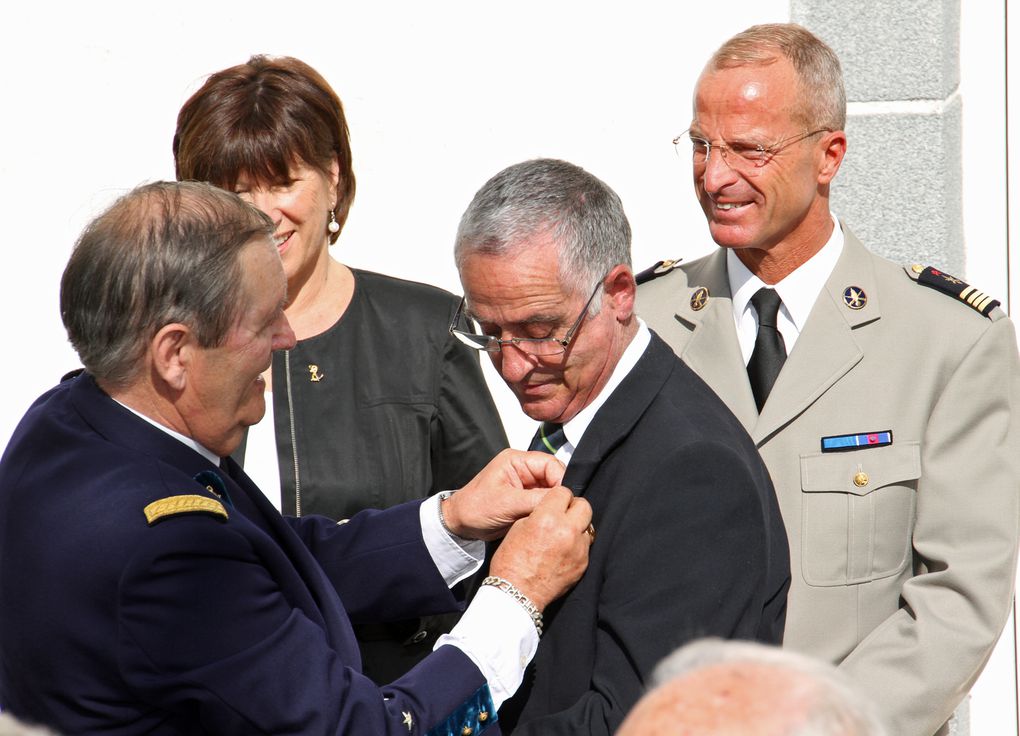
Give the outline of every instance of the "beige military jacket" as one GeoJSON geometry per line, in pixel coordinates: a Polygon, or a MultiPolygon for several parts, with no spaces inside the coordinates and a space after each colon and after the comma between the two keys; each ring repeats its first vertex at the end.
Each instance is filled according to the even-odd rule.
{"type": "Polygon", "coordinates": [[[638,314],[719,394],[752,435],[772,475],[789,536],[792,573],[785,645],[837,663],[880,707],[893,735],[930,736],[943,724],[968,691],[986,661],[1011,611],[1017,557],[1020,483],[1020,368],[1013,325],[998,306],[986,317],[956,297],[917,283],[917,269],[899,267],[871,253],[845,228],[845,246],[773,388],[761,415],[757,414],[735,330],[723,250],[674,270],[638,288],[638,314]],[[860,449],[822,452],[822,438],[858,438],[860,449]],[[891,432],[890,444],[872,443],[891,432]]]}

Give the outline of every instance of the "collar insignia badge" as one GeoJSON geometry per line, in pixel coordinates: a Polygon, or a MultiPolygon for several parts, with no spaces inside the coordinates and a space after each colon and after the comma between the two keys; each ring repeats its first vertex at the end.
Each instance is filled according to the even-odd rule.
{"type": "Polygon", "coordinates": [[[196,474],[193,479],[205,487],[206,490],[228,506],[232,507],[232,501],[224,481],[220,474],[212,470],[204,470],[196,474]]]}
{"type": "Polygon", "coordinates": [[[847,286],[843,293],[843,300],[845,305],[849,308],[856,311],[864,308],[867,303],[867,295],[859,286],[847,286]]]}
{"type": "Polygon", "coordinates": [[[690,299],[690,306],[693,311],[701,311],[707,304],[710,294],[708,288],[703,286],[698,286],[692,293],[690,299]]]}

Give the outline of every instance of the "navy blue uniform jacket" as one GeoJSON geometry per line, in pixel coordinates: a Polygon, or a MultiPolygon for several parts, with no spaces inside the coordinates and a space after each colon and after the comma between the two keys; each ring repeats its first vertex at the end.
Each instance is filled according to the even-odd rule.
{"type": "Polygon", "coordinates": [[[629,709],[643,693],[647,678],[658,661],[680,645],[703,636],[750,639],[778,644],[782,637],[790,576],[788,542],[772,484],[750,437],[720,399],[653,332],[651,342],[635,366],[597,412],[572,455],[563,483],[591,503],[597,535],[584,578],[563,598],[551,604],[545,612],[545,635],[520,691],[500,709],[503,729],[517,736],[606,735],[615,732],[629,709]]]}
{"type": "Polygon", "coordinates": [[[0,706],[20,717],[69,733],[140,734],[422,734],[450,718],[470,717],[489,692],[477,667],[458,648],[443,646],[404,677],[380,689],[360,673],[360,659],[350,623],[454,610],[459,604],[436,569],[422,540],[417,501],[380,512],[363,512],[341,526],[322,517],[282,518],[232,460],[222,471],[183,444],[129,412],[102,392],[89,375],[83,374],[42,395],[19,425],[0,463],[0,706]],[[172,515],[150,526],[142,509],[168,496],[209,494],[201,473],[221,473],[230,498],[222,501],[229,517],[202,513],[172,515]]]}

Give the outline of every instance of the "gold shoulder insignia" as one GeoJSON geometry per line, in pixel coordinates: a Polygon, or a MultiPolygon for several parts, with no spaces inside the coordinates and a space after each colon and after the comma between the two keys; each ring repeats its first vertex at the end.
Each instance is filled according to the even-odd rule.
{"type": "Polygon", "coordinates": [[[195,495],[178,495],[168,497],[152,502],[145,507],[144,511],[148,524],[151,526],[166,518],[179,515],[198,513],[209,514],[227,520],[229,516],[223,504],[219,501],[205,496],[195,495]]]}
{"type": "Polygon", "coordinates": [[[923,268],[919,265],[915,264],[910,270],[920,284],[955,297],[983,315],[987,317],[995,307],[999,306],[1000,302],[961,280],[932,267],[923,268]]]}
{"type": "Polygon", "coordinates": [[[682,259],[677,259],[673,260],[665,260],[659,261],[652,266],[642,271],[635,274],[635,281],[638,285],[652,280],[668,273],[679,266],[682,259]]]}

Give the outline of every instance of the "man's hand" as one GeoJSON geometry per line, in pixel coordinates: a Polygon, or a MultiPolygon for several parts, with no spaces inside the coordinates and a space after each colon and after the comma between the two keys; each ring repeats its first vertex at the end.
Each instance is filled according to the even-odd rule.
{"type": "Polygon", "coordinates": [[[530,515],[514,523],[492,558],[490,569],[491,574],[508,580],[533,602],[540,611],[574,585],[587,568],[589,548],[595,535],[586,532],[592,519],[592,509],[585,499],[574,496],[568,488],[559,487],[548,491],[530,515]]]}
{"type": "Polygon", "coordinates": [[[544,453],[516,451],[507,449],[501,452],[466,485],[459,491],[442,502],[443,518],[450,531],[465,539],[493,540],[501,537],[515,520],[530,515],[549,489],[558,485],[564,473],[563,465],[552,456],[544,453]]]}

